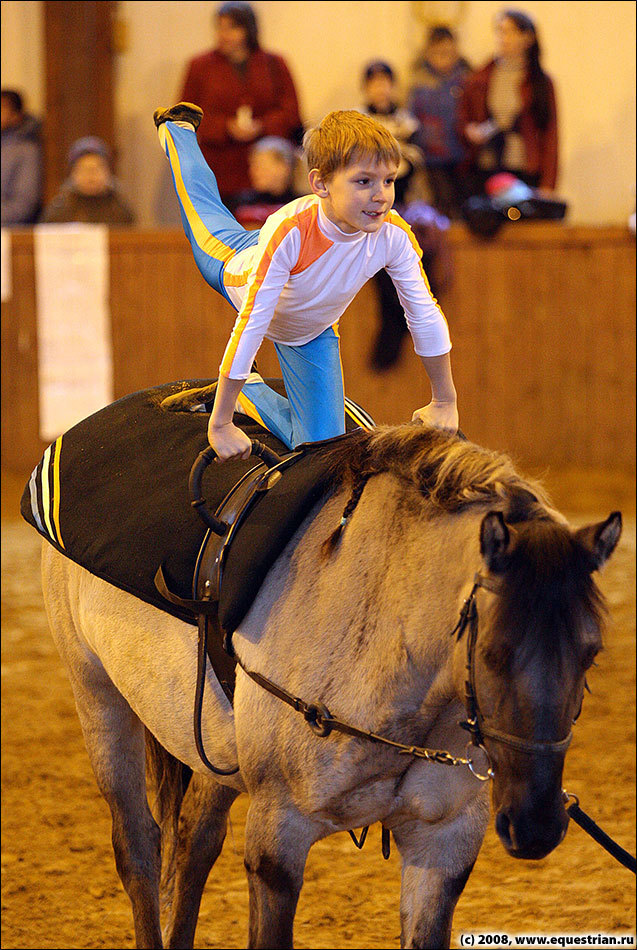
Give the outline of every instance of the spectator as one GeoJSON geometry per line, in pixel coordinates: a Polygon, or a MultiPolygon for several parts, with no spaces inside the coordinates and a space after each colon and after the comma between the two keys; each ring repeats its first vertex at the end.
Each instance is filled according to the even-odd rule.
{"type": "Polygon", "coordinates": [[[422,164],[422,152],[411,143],[418,128],[417,120],[408,110],[399,106],[394,72],[391,66],[383,61],[372,61],[366,68],[363,75],[363,84],[364,102],[361,112],[372,116],[386,127],[394,136],[398,142],[401,150],[401,163],[399,167],[395,184],[396,202],[399,206],[404,202],[411,178],[416,167],[422,164]]]}
{"type": "Polygon", "coordinates": [[[292,78],[283,58],[260,48],[257,20],[249,3],[232,0],[219,5],[215,14],[217,44],[215,48],[196,57],[189,64],[181,98],[203,108],[204,116],[198,131],[199,144],[206,161],[215,174],[222,199],[226,206],[234,209],[238,195],[251,188],[248,165],[248,158],[251,146],[259,137],[280,136],[300,144],[302,129],[297,96],[292,78]]]}
{"type": "Polygon", "coordinates": [[[462,163],[467,151],[458,130],[458,108],[465,81],[471,69],[467,60],[461,56],[454,33],[447,26],[441,25],[430,29],[423,55],[415,62],[413,82],[408,104],[410,110],[418,120],[419,127],[414,139],[423,152],[432,202],[438,211],[450,218],[459,218],[461,205],[466,196],[462,176],[462,163]]]}
{"type": "Polygon", "coordinates": [[[80,222],[113,225],[128,225],[134,223],[134,215],[120,194],[118,185],[112,174],[110,150],[103,140],[92,136],[79,139],[71,147],[68,157],[69,176],[63,184],[58,195],[47,205],[41,220],[46,223],[80,222]]]}
{"type": "Polygon", "coordinates": [[[42,157],[41,124],[38,119],[24,111],[23,96],[13,89],[1,89],[1,226],[29,225],[36,221],[41,208],[42,192],[42,157]]]}
{"type": "Polygon", "coordinates": [[[269,216],[297,196],[293,186],[297,157],[295,149],[289,140],[273,136],[269,136],[259,140],[252,146],[249,156],[249,174],[252,188],[238,196],[234,215],[245,228],[261,227],[269,216]]]}
{"type": "Polygon", "coordinates": [[[495,173],[507,171],[528,185],[550,194],[555,188],[558,170],[556,101],[553,82],[541,67],[541,53],[535,25],[527,14],[513,9],[505,9],[497,16],[495,25],[497,49],[495,58],[467,80],[460,108],[461,130],[470,148],[470,170],[474,194],[483,194],[485,181],[495,173]]]}
{"type": "MultiPolygon", "coordinates": [[[[419,124],[409,110],[399,107],[394,72],[390,65],[383,61],[373,61],[366,68],[363,75],[365,103],[361,111],[372,116],[393,134],[400,146],[401,158],[395,183],[395,205],[398,211],[412,227],[421,246],[423,264],[428,277],[430,289],[434,297],[445,283],[448,257],[445,232],[449,224],[448,219],[436,214],[435,210],[421,202],[408,202],[409,183],[416,167],[423,163],[422,151],[412,143],[419,124]]],[[[408,332],[404,311],[393,282],[386,270],[381,268],[373,277],[378,294],[380,325],[371,349],[371,366],[377,372],[382,372],[392,367],[398,360],[408,332]]]]}

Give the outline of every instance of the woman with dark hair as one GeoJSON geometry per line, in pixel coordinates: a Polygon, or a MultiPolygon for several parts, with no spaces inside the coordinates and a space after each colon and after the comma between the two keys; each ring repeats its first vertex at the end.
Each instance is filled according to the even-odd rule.
{"type": "Polygon", "coordinates": [[[469,170],[474,186],[474,193],[482,192],[486,179],[499,172],[508,172],[532,187],[551,193],[556,185],[558,165],[556,100],[553,82],[541,67],[541,53],[535,24],[527,14],[513,9],[505,9],[498,14],[495,25],[497,50],[495,58],[469,78],[465,86],[459,109],[460,130],[469,148],[469,170]]]}
{"type": "Polygon", "coordinates": [[[189,64],[181,98],[202,107],[204,115],[198,130],[198,139],[202,153],[215,174],[224,205],[233,207],[238,195],[250,188],[249,167],[249,153],[254,142],[263,136],[277,136],[297,142],[303,137],[297,96],[291,75],[283,58],[260,47],[257,19],[250,4],[241,0],[230,0],[219,5],[214,14],[216,44],[215,48],[197,56],[189,64]]]}

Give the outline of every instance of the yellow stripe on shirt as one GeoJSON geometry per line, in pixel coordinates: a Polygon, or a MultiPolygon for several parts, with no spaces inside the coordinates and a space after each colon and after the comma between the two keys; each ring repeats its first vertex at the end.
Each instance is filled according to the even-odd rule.
{"type": "Polygon", "coordinates": [[[406,234],[418,258],[420,273],[435,305],[443,318],[447,322],[443,312],[437,300],[433,295],[426,273],[422,264],[422,257],[423,253],[411,228],[395,211],[391,211],[387,219],[389,223],[398,227],[406,234]]]}
{"type": "Polygon", "coordinates": [[[188,194],[183,180],[179,158],[174,142],[165,123],[159,126],[159,137],[162,144],[168,150],[171,167],[174,175],[176,188],[189,224],[192,230],[196,243],[202,251],[212,258],[226,262],[230,260],[235,254],[236,250],[226,245],[213,235],[206,227],[197,212],[188,194]]]}
{"type": "Polygon", "coordinates": [[[253,310],[256,295],[264,281],[274,254],[289,232],[297,225],[293,218],[283,221],[275,231],[267,246],[260,260],[251,285],[236,322],[224,357],[220,367],[220,372],[228,377],[243,332],[253,310]]]}

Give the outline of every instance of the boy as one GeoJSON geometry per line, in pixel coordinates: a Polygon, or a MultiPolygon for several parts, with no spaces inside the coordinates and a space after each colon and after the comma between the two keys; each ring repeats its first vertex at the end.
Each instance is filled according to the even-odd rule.
{"type": "Polygon", "coordinates": [[[337,322],[362,285],[384,266],[395,282],[414,341],[432,385],[432,402],[414,413],[414,420],[455,432],[459,423],[449,357],[450,343],[446,321],[431,294],[421,263],[421,253],[408,226],[391,210],[400,152],[395,138],[374,120],[357,112],[332,112],[304,137],[312,194],[295,200],[271,215],[260,231],[244,231],[220,201],[214,177],[200,153],[195,134],[203,111],[191,104],[181,103],[169,109],[155,111],[154,119],[171,166],[185,229],[203,277],[240,311],[219,369],[219,380],[208,428],[209,441],[221,460],[250,457],[251,440],[232,422],[235,409],[253,416],[290,447],[334,437],[345,432],[343,384],[337,322]],[[275,343],[288,399],[275,394],[250,367],[265,335],[275,343]]]}

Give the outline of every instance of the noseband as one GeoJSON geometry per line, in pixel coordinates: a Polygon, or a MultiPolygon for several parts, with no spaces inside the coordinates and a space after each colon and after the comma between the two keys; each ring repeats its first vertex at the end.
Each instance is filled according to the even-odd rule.
{"type": "Polygon", "coordinates": [[[473,587],[461,610],[459,621],[452,633],[459,642],[467,626],[469,630],[467,641],[467,678],[465,682],[465,703],[467,719],[458,724],[472,735],[472,743],[486,753],[484,746],[485,737],[510,747],[520,752],[531,754],[547,755],[566,752],[572,739],[572,731],[562,740],[554,742],[536,742],[496,730],[486,725],[478,703],[475,674],[475,655],[478,631],[478,614],[476,600],[477,589],[481,587],[499,595],[500,590],[496,582],[478,573],[475,575],[473,587]]]}

